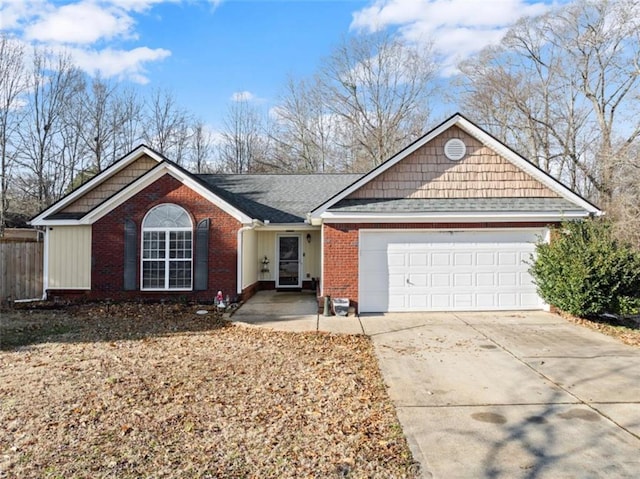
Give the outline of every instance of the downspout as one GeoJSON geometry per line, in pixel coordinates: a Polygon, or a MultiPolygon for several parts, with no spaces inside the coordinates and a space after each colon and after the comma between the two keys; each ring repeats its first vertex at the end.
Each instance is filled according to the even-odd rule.
{"type": "Polygon", "coordinates": [[[257,219],[253,219],[251,224],[243,226],[238,230],[237,235],[237,295],[242,295],[242,275],[243,245],[243,233],[246,231],[255,229],[259,223],[257,219]]]}
{"type": "Polygon", "coordinates": [[[45,227],[45,231],[42,231],[44,244],[43,247],[43,289],[42,300],[45,301],[47,300],[48,278],[48,269],[49,247],[49,235],[45,227]]]}

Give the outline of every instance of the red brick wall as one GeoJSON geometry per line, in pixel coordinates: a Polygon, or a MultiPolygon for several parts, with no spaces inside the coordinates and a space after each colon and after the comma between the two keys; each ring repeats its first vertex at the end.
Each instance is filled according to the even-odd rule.
{"type": "Polygon", "coordinates": [[[359,232],[362,229],[463,229],[508,228],[542,228],[547,227],[549,223],[531,222],[514,222],[510,223],[381,223],[359,224],[355,223],[333,224],[323,224],[324,250],[322,288],[322,294],[331,296],[333,298],[349,298],[352,306],[358,307],[359,232]]]}
{"type": "MultiPolygon", "coordinates": [[[[241,225],[238,221],[174,178],[167,174],[115,209],[95,223],[92,230],[92,290],[83,298],[92,300],[109,298],[116,299],[179,299],[184,297],[200,300],[212,300],[218,290],[233,297],[236,293],[237,255],[236,248],[237,232],[241,225]],[[138,231],[137,274],[137,285],[140,285],[140,259],[141,225],[144,217],[151,208],[161,203],[173,203],[181,206],[190,214],[194,227],[201,219],[211,218],[209,237],[209,268],[208,291],[190,292],[163,292],[123,291],[124,225],[125,219],[131,219],[136,223],[138,231]]],[[[194,248],[194,265],[196,260],[194,248]]]]}

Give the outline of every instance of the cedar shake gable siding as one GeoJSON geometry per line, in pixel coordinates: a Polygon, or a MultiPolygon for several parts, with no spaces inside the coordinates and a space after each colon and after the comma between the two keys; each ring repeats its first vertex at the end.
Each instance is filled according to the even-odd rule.
{"type": "Polygon", "coordinates": [[[218,290],[233,296],[236,291],[237,259],[237,231],[242,226],[240,222],[171,176],[166,174],[93,224],[92,239],[92,270],[91,291],[87,292],[91,299],[157,299],[187,296],[192,299],[211,301],[218,290]],[[142,221],[149,210],[155,206],[164,203],[171,203],[181,206],[190,214],[194,229],[193,268],[197,260],[195,250],[195,225],[206,217],[210,219],[208,250],[209,263],[207,291],[140,291],[140,250],[142,221]],[[134,220],[137,232],[137,264],[136,281],[137,289],[132,291],[124,291],[124,225],[126,219],[134,220]]]}
{"type": "Polygon", "coordinates": [[[412,153],[388,170],[372,180],[347,197],[347,199],[416,198],[424,199],[433,198],[509,198],[535,197],[558,198],[557,194],[498,154],[456,126],[453,126],[416,151],[412,153]],[[444,144],[451,138],[459,138],[465,143],[467,150],[465,157],[459,161],[451,161],[444,156],[444,144]]]}
{"type": "Polygon", "coordinates": [[[147,155],[142,155],[141,157],[130,164],[114,175],[90,190],[65,208],[59,213],[86,213],[146,173],[153,168],[158,165],[157,161],[147,155]]]}

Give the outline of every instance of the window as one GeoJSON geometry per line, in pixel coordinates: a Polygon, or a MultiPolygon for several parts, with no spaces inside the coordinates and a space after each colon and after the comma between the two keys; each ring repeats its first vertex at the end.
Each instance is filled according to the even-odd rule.
{"type": "Polygon", "coordinates": [[[149,211],[142,224],[142,289],[153,290],[190,290],[192,286],[192,258],[193,254],[192,223],[188,214],[182,207],[172,204],[162,204],[149,211]]]}

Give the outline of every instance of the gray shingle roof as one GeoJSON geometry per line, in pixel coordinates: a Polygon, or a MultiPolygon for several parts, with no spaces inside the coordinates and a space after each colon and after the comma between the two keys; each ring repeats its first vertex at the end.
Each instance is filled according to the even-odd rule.
{"type": "Polygon", "coordinates": [[[204,182],[211,191],[232,205],[253,218],[261,220],[268,220],[272,223],[300,223],[306,219],[306,214],[321,203],[350,185],[363,175],[357,174],[248,174],[243,175],[235,174],[201,174],[196,176],[200,181],[204,182]]]}
{"type": "Polygon", "coordinates": [[[483,211],[492,212],[557,212],[567,213],[574,212],[585,212],[582,208],[563,198],[453,198],[449,199],[343,199],[328,210],[334,212],[377,213],[470,213],[483,211]]]}

